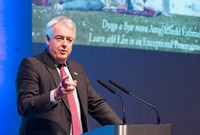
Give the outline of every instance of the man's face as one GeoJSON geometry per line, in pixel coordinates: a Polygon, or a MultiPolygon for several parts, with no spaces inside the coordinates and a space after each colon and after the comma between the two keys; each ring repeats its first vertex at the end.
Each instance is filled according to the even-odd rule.
{"type": "Polygon", "coordinates": [[[62,22],[55,24],[54,27],[52,29],[52,34],[50,38],[46,37],[46,44],[47,42],[49,52],[55,61],[61,64],[65,63],[70,55],[72,50],[72,46],[75,38],[75,29],[72,29],[66,26],[66,24],[62,22]]]}

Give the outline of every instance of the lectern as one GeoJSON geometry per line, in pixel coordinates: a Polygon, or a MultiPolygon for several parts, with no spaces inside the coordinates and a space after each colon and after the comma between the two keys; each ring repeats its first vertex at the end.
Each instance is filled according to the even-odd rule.
{"type": "Polygon", "coordinates": [[[111,125],[105,126],[95,129],[81,135],[171,135],[172,133],[172,129],[171,124],[137,124],[133,125],[111,125]]]}

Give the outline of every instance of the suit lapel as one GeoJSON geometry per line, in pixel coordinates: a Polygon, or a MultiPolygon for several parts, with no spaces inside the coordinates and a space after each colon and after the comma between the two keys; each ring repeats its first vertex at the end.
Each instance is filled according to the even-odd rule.
{"type": "Polygon", "coordinates": [[[45,68],[48,70],[52,77],[54,81],[56,88],[59,83],[60,79],[60,78],[57,70],[55,66],[55,63],[52,59],[47,52],[46,50],[43,54],[43,59],[45,64],[45,68]]]}
{"type": "MultiPolygon", "coordinates": [[[[61,79],[59,74],[55,65],[55,63],[51,57],[49,55],[47,51],[46,50],[43,54],[43,59],[45,63],[45,67],[51,75],[54,81],[55,86],[56,88],[59,84],[60,82],[60,78],[61,79]]],[[[62,99],[68,110],[69,110],[69,106],[67,101],[66,98],[62,97],[62,99]]]]}

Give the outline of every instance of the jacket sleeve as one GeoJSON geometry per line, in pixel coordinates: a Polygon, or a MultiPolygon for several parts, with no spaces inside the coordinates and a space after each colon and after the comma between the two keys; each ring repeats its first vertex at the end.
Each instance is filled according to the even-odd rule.
{"type": "Polygon", "coordinates": [[[16,80],[17,100],[18,112],[19,114],[24,116],[29,115],[34,115],[34,114],[46,112],[52,109],[55,105],[50,102],[50,90],[41,90],[40,83],[41,83],[40,80],[39,70],[41,70],[42,66],[40,67],[41,63],[40,65],[35,63],[36,61],[37,60],[29,59],[24,59],[20,64],[17,75],[16,80]]]}

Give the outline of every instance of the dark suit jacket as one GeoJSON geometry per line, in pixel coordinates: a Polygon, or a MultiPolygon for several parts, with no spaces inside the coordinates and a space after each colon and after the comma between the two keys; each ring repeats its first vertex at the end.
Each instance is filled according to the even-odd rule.
{"type": "MultiPolygon", "coordinates": [[[[32,57],[24,59],[20,64],[16,80],[18,113],[22,116],[20,131],[20,135],[69,135],[70,132],[71,118],[70,112],[67,101],[63,97],[58,104],[53,104],[50,100],[50,91],[56,88],[60,81],[59,73],[58,73],[54,62],[47,52],[45,50],[42,54],[32,57]]],[[[78,96],[80,103],[83,131],[86,132],[89,130],[89,126],[88,113],[97,120],[100,124],[104,125],[113,124],[120,124],[122,123],[118,116],[113,111],[108,105],[102,97],[96,93],[91,84],[87,76],[83,67],[80,63],[68,60],[67,64],[73,79],[77,80],[78,84],[77,89],[78,96]]]]}

